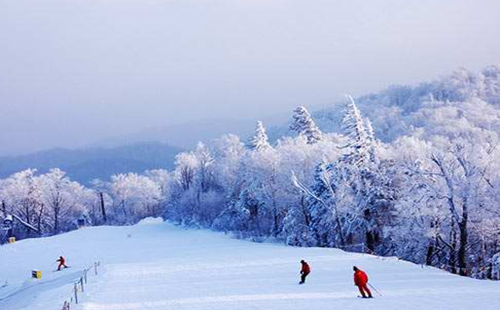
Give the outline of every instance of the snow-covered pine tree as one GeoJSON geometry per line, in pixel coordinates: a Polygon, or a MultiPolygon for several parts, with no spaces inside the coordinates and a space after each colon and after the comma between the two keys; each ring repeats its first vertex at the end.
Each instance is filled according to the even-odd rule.
{"type": "Polygon", "coordinates": [[[296,131],[301,135],[306,136],[308,144],[314,144],[322,139],[322,133],[318,127],[315,123],[310,114],[305,107],[299,106],[294,110],[293,121],[290,126],[290,130],[296,131]]]}
{"type": "Polygon", "coordinates": [[[347,96],[348,101],[345,114],[342,121],[342,129],[348,141],[344,147],[344,148],[348,150],[341,160],[346,163],[360,167],[366,165],[369,160],[369,154],[370,144],[366,129],[360,112],[351,96],[347,96]]]}
{"type": "Polygon", "coordinates": [[[268,137],[266,133],[266,129],[261,121],[258,121],[256,127],[254,136],[252,137],[248,143],[248,147],[253,150],[259,151],[270,148],[271,146],[268,141],[268,137]]]}
{"type": "Polygon", "coordinates": [[[372,125],[372,124],[369,118],[365,118],[364,120],[366,131],[366,133],[368,144],[369,161],[372,163],[378,163],[377,150],[378,143],[375,137],[374,131],[372,125]]]}
{"type": "Polygon", "coordinates": [[[351,96],[347,96],[348,100],[342,126],[347,142],[344,147],[347,151],[339,161],[336,166],[339,170],[340,177],[337,181],[339,188],[343,188],[345,192],[343,201],[351,201],[352,205],[348,211],[350,205],[345,205],[341,208],[348,217],[352,217],[350,226],[356,229],[346,233],[353,242],[363,242],[369,250],[374,251],[383,240],[383,227],[388,224],[396,190],[391,179],[394,175],[393,164],[389,161],[381,162],[377,153],[378,143],[369,119],[363,119],[360,112],[351,96]]]}

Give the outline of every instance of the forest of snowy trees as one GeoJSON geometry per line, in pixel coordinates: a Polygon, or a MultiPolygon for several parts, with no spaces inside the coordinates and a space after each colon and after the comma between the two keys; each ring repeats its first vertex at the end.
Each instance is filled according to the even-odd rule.
{"type": "Polygon", "coordinates": [[[215,229],[257,241],[276,240],[295,246],[336,247],[347,250],[400,258],[479,278],[500,279],[500,67],[491,66],[477,74],[462,70],[434,82],[411,87],[398,86],[359,99],[360,104],[348,95],[342,108],[321,113],[321,124],[331,121],[331,128],[339,128],[334,132],[326,131],[303,106],[294,110],[288,129],[295,134],[269,140],[264,123],[257,122],[254,136],[243,141],[237,136],[228,134],[206,144],[200,142],[194,150],[177,154],[174,171],[158,170],[148,171],[140,175],[131,173],[116,175],[108,181],[95,181],[89,188],[72,181],[59,168],[39,175],[35,170],[22,171],[0,181],[1,219],[13,213],[18,220],[14,221],[14,231],[19,238],[56,234],[76,228],[76,220],[84,220],[89,225],[116,224],[132,224],[145,217],[159,216],[182,225],[215,229]]]}

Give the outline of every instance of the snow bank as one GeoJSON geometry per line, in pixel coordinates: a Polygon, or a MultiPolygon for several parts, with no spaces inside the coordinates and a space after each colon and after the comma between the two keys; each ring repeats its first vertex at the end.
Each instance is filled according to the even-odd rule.
{"type": "Polygon", "coordinates": [[[158,217],[148,217],[146,218],[141,220],[137,225],[156,225],[161,224],[165,221],[162,218],[158,217]]]}

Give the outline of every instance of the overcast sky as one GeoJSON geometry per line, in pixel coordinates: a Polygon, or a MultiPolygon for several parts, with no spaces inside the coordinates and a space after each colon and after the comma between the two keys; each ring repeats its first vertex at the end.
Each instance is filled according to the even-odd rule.
{"type": "Polygon", "coordinates": [[[296,105],[315,106],[337,101],[344,92],[356,95],[380,89],[395,83],[412,83],[436,78],[461,66],[474,70],[500,61],[500,1],[420,0],[415,1],[255,0],[190,0],[136,1],[0,0],[0,155],[24,152],[58,146],[73,147],[86,144],[105,137],[134,132],[144,128],[207,118],[250,119],[287,112],[296,105]]]}

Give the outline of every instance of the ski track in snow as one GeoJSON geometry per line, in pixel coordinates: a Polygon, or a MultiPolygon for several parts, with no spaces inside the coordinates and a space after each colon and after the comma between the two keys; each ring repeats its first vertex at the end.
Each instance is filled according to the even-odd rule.
{"type": "Polygon", "coordinates": [[[0,291],[0,310],[59,310],[64,300],[69,298],[75,275],[94,260],[100,260],[103,265],[98,276],[91,275],[80,303],[71,310],[230,310],[353,309],[368,308],[372,310],[440,309],[461,310],[479,308],[483,310],[500,309],[500,283],[459,277],[433,268],[426,268],[394,258],[379,258],[369,255],[347,253],[336,249],[288,247],[280,244],[258,243],[231,239],[223,234],[200,230],[187,230],[163,223],[152,223],[145,226],[88,228],[54,237],[21,241],[16,244],[0,247],[0,281],[9,280],[9,288],[0,291]],[[373,291],[375,299],[369,300],[357,298],[358,292],[352,281],[352,268],[354,264],[368,272],[372,284],[382,293],[382,297],[373,291]],[[51,273],[51,262],[60,255],[66,255],[75,272],[51,273]],[[305,285],[298,285],[300,264],[302,257],[311,263],[312,271],[305,285]],[[43,279],[39,282],[25,279],[34,266],[42,266],[43,279]],[[9,260],[17,262],[13,266],[9,260]]]}
{"type": "MultiPolygon", "coordinates": [[[[83,310],[128,310],[151,309],[278,309],[279,305],[272,306],[269,302],[286,302],[300,308],[306,309],[319,300],[335,305],[335,300],[343,299],[341,304],[352,303],[356,293],[356,289],[344,290],[334,292],[283,293],[224,295],[201,297],[177,298],[161,299],[152,301],[122,302],[113,303],[105,302],[88,302],[83,306],[83,310]],[[304,301],[304,307],[298,306],[297,301],[304,301]]],[[[187,265],[182,268],[150,269],[145,265],[146,269],[130,273],[126,270],[134,270],[132,266],[113,266],[107,271],[105,284],[99,285],[94,290],[99,292],[95,299],[113,299],[113,296],[124,295],[134,299],[133,295],[140,295],[144,293],[151,297],[159,295],[158,291],[168,290],[170,286],[175,284],[170,283],[163,288],[161,284],[163,276],[178,271],[211,271],[220,272],[217,268],[224,266],[216,264],[196,265],[187,265]],[[133,283],[141,283],[139,291],[133,288],[133,283]]],[[[460,287],[443,287],[384,290],[384,296],[380,297],[374,290],[373,292],[377,302],[381,298],[386,302],[392,298],[403,299],[408,296],[419,298],[424,297],[434,299],[444,295],[448,298],[460,299],[467,295],[482,294],[494,295],[499,293],[499,287],[493,287],[473,289],[465,285],[460,287]]],[[[238,268],[250,266],[263,266],[270,267],[277,264],[290,263],[296,264],[296,261],[269,259],[271,260],[249,263],[237,263],[225,265],[226,272],[233,274],[238,268]]],[[[188,279],[184,285],[193,287],[200,286],[211,286],[209,281],[194,282],[188,279]]],[[[319,256],[315,262],[324,261],[331,262],[340,260],[336,258],[319,256]]],[[[234,286],[234,281],[229,281],[224,284],[222,280],[218,285],[234,286]]],[[[402,284],[419,281],[410,279],[406,281],[395,281],[402,284]]],[[[396,309],[402,305],[397,301],[394,305],[396,309]]],[[[427,309],[422,305],[417,305],[416,309],[427,309]]],[[[139,301],[147,298],[138,296],[139,301]]],[[[496,306],[500,306],[499,299],[496,306]]],[[[453,309],[461,309],[459,306],[453,309]]],[[[442,309],[438,307],[432,309],[442,309]]],[[[344,304],[343,308],[347,309],[344,304]]]]}

